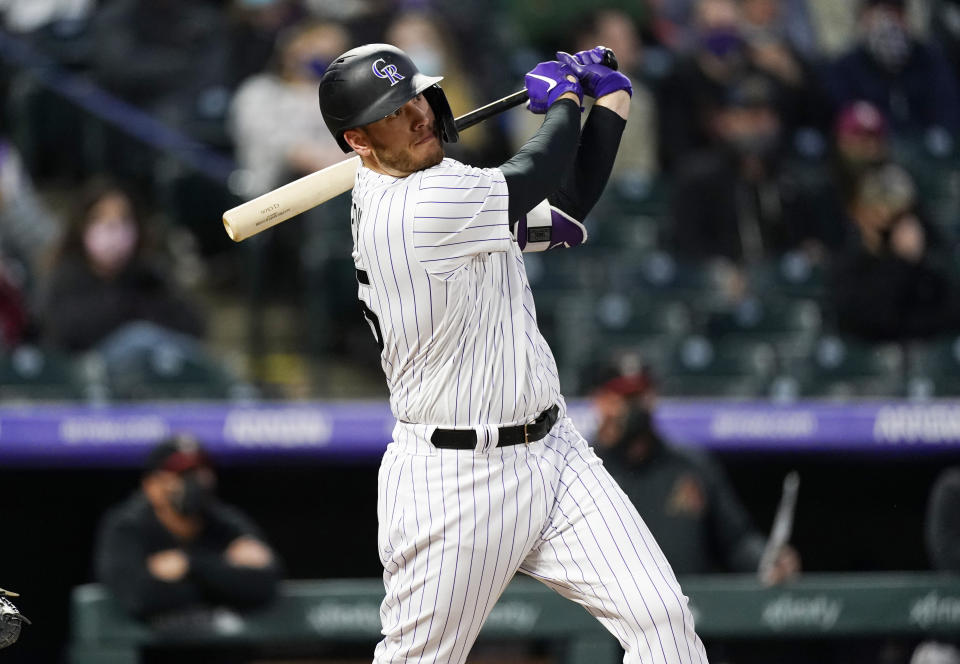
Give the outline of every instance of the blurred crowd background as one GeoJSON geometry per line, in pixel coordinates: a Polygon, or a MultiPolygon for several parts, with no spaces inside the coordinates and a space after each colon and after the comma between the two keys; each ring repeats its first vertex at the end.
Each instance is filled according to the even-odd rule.
{"type": "MultiPolygon", "coordinates": [[[[230,399],[382,396],[385,392],[375,353],[355,301],[346,195],[239,245],[228,240],[219,217],[229,207],[343,158],[318,113],[316,82],[333,57],[356,44],[387,40],[407,50],[425,73],[445,76],[443,86],[457,116],[521,87],[524,72],[558,51],[610,45],[634,83],[633,111],[610,186],[586,222],[591,240],[579,251],[527,256],[542,329],[555,350],[566,394],[584,394],[614,372],[654,371],[663,395],[754,397],[779,400],[876,396],[926,399],[950,394],[960,387],[960,307],[957,292],[960,228],[960,4],[952,0],[622,0],[606,2],[433,2],[422,0],[4,0],[0,5],[0,77],[5,103],[0,130],[0,397],[105,401],[177,397],[230,399]]],[[[539,119],[519,108],[466,131],[449,154],[480,165],[499,165],[532,133],[539,119]]]]}
{"type": "MultiPolygon", "coordinates": [[[[676,555],[703,554],[702,539],[727,534],[727,571],[764,538],[786,473],[799,467],[805,479],[795,536],[804,571],[922,570],[957,567],[924,538],[928,495],[949,454],[894,458],[821,454],[724,456],[721,462],[676,449],[652,424],[653,397],[761,399],[781,403],[810,398],[930,400],[960,395],[960,1],[954,0],[396,0],[0,0],[0,404],[69,402],[97,405],[159,399],[209,399],[221,402],[387,397],[376,348],[357,305],[346,195],[237,245],[220,224],[223,210],[345,157],[322,124],[316,84],[332,58],[356,44],[386,40],[408,51],[423,72],[438,75],[456,116],[523,87],[523,73],[557,52],[609,45],[634,84],[631,115],[610,184],[585,223],[591,239],[577,250],[525,256],[541,327],[556,355],[566,397],[591,397],[598,413],[598,447],[638,501],[693,510],[699,521],[676,555]],[[700,478],[677,495],[672,479],[686,472],[700,478]]],[[[100,578],[94,568],[95,533],[105,511],[142,481],[140,468],[82,470],[1,468],[6,555],[0,570],[44,632],[20,650],[21,661],[63,661],[69,588],[100,578]]],[[[280,459],[270,465],[223,468],[220,495],[250,512],[290,578],[376,577],[374,469],[362,464],[319,467],[280,459]]],[[[499,166],[533,133],[540,119],[519,107],[464,132],[448,154],[479,166],[499,166]]],[[[723,562],[689,559],[687,572],[719,571],[723,562]]],[[[907,662],[909,648],[894,657],[862,661],[907,662]]]]}

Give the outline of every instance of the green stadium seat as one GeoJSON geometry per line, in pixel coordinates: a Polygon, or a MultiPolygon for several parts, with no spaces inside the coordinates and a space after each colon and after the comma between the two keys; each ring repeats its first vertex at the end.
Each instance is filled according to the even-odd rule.
{"type": "Polygon", "coordinates": [[[36,401],[86,400],[97,396],[97,392],[92,381],[86,380],[83,362],[65,354],[31,345],[20,345],[0,357],[0,399],[5,402],[16,401],[36,401]]]}
{"type": "Polygon", "coordinates": [[[704,329],[712,339],[735,338],[746,341],[764,341],[773,345],[782,358],[791,358],[807,354],[820,331],[822,319],[820,308],[817,301],[751,297],[743,299],[733,307],[715,310],[707,313],[704,329]]]}
{"type": "Polygon", "coordinates": [[[960,152],[957,148],[956,138],[939,129],[920,136],[899,137],[893,144],[893,157],[906,168],[914,178],[917,189],[918,200],[922,201],[923,207],[930,215],[932,221],[949,234],[956,236],[960,231],[960,152]]]}
{"type": "Polygon", "coordinates": [[[235,379],[228,370],[212,358],[200,354],[187,352],[174,345],[162,344],[127,357],[121,366],[113,367],[106,365],[105,372],[110,397],[119,400],[201,400],[205,399],[228,400],[252,398],[255,394],[251,387],[235,379]]]}
{"type": "Polygon", "coordinates": [[[898,344],[868,344],[830,335],[825,335],[818,338],[807,356],[794,358],[785,366],[785,371],[774,384],[790,381],[795,382],[797,396],[835,399],[844,399],[862,397],[902,397],[905,393],[905,355],[903,347],[898,344]]]}
{"type": "Polygon", "coordinates": [[[804,299],[817,299],[823,295],[826,275],[823,265],[814,262],[802,251],[791,251],[777,258],[756,264],[749,269],[749,281],[756,291],[775,294],[779,296],[804,299]]]}
{"type": "Polygon", "coordinates": [[[735,340],[723,341],[713,341],[701,335],[692,335],[683,339],[671,353],[661,381],[661,390],[665,396],[729,398],[751,398],[763,395],[774,373],[776,363],[775,350],[767,343],[735,340]]]}
{"type": "Polygon", "coordinates": [[[914,399],[919,399],[960,396],[960,336],[933,341],[915,342],[908,346],[907,395],[914,399]]]}

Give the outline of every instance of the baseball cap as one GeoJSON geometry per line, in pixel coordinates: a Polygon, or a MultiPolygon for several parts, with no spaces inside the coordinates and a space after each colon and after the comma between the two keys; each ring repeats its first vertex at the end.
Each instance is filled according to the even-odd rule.
{"type": "Polygon", "coordinates": [[[212,467],[210,457],[195,438],[188,434],[177,434],[157,444],[149,453],[145,465],[145,472],[149,473],[160,470],[177,473],[185,472],[200,467],[212,467]]]}
{"type": "Polygon", "coordinates": [[[838,113],[835,123],[835,131],[838,136],[865,136],[886,137],[888,130],[886,121],[878,108],[870,102],[860,100],[846,106],[838,113]]]}

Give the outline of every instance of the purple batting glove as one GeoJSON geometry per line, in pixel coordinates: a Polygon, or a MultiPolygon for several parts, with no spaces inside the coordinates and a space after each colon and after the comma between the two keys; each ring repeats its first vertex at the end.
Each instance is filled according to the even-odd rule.
{"type": "Polygon", "coordinates": [[[632,84],[627,76],[603,64],[607,49],[601,45],[592,49],[581,51],[573,55],[563,52],[557,52],[557,57],[559,61],[569,66],[581,82],[585,94],[596,99],[619,90],[625,90],[632,97],[632,84]]]}
{"type": "Polygon", "coordinates": [[[543,114],[563,93],[570,92],[576,94],[582,105],[583,92],[579,80],[570,81],[566,76],[578,77],[570,67],[557,61],[540,62],[535,68],[525,75],[525,86],[529,96],[527,107],[530,111],[536,114],[543,114]]]}

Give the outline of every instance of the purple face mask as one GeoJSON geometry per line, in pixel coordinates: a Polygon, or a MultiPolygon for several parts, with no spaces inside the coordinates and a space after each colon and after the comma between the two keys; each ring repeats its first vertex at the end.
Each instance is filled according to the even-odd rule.
{"type": "Polygon", "coordinates": [[[719,58],[724,59],[740,52],[743,45],[743,40],[739,32],[736,27],[727,27],[713,28],[701,33],[700,40],[702,46],[706,51],[719,58]]]}

